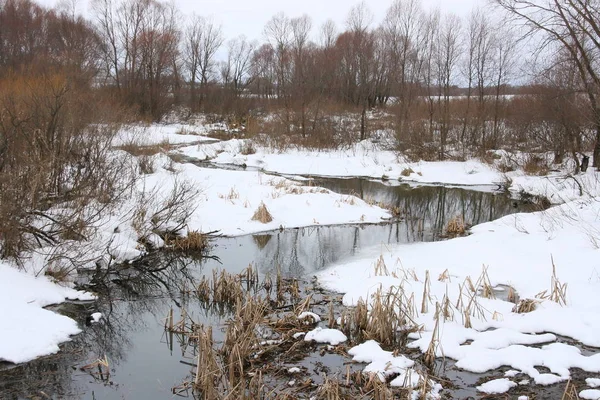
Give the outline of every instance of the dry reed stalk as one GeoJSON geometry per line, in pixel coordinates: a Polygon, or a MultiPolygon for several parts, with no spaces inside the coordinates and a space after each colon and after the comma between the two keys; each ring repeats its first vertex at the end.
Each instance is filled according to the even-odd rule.
{"type": "Polygon", "coordinates": [[[324,381],[317,391],[316,399],[321,400],[337,400],[341,399],[341,391],[339,383],[337,380],[332,380],[325,375],[324,377],[324,381]]]}
{"type": "Polygon", "coordinates": [[[565,389],[561,398],[561,400],[579,400],[580,398],[578,394],[578,391],[576,387],[573,383],[571,379],[569,379],[566,384],[565,389]]]}
{"type": "Polygon", "coordinates": [[[534,311],[537,307],[539,300],[529,299],[522,299],[513,307],[512,312],[517,313],[523,314],[524,313],[528,313],[534,311]]]}
{"type": "Polygon", "coordinates": [[[443,282],[450,282],[450,276],[449,271],[447,268],[443,273],[439,275],[438,280],[438,281],[443,282]]]}
{"type": "Polygon", "coordinates": [[[430,298],[430,277],[429,270],[426,271],[426,276],[423,289],[423,295],[421,307],[421,314],[426,314],[428,311],[428,304],[431,299],[430,298]]]}
{"type": "Polygon", "coordinates": [[[264,224],[269,223],[273,221],[273,218],[271,214],[264,203],[262,201],[258,208],[255,212],[251,220],[258,221],[264,224]]]}
{"type": "Polygon", "coordinates": [[[495,299],[495,294],[488,275],[487,271],[487,267],[484,265],[482,269],[482,273],[477,282],[476,286],[481,288],[481,297],[489,299],[495,299]]]}
{"type": "Polygon", "coordinates": [[[329,305],[328,318],[328,326],[330,329],[335,327],[336,324],[334,310],[334,305],[333,301],[330,301],[329,305]]]}
{"type": "Polygon", "coordinates": [[[384,255],[380,255],[376,262],[374,270],[375,270],[375,276],[388,276],[390,275],[385,263],[383,256],[384,255]]]}
{"type": "Polygon", "coordinates": [[[424,355],[424,365],[431,369],[433,369],[435,365],[436,353],[437,348],[439,345],[439,338],[440,322],[439,324],[440,316],[440,308],[439,303],[436,303],[435,325],[432,334],[432,338],[427,350],[424,355]]]}
{"type": "Polygon", "coordinates": [[[205,250],[208,246],[208,240],[207,236],[198,231],[189,231],[185,237],[177,237],[171,241],[170,241],[169,245],[175,250],[184,252],[189,251],[201,251],[205,250]]]}
{"type": "Polygon", "coordinates": [[[507,297],[507,301],[511,302],[516,304],[518,300],[518,297],[515,291],[511,285],[509,288],[509,291],[507,297]]]}
{"type": "Polygon", "coordinates": [[[444,321],[453,321],[454,319],[454,312],[447,291],[442,301],[442,314],[444,318],[444,321]]]}

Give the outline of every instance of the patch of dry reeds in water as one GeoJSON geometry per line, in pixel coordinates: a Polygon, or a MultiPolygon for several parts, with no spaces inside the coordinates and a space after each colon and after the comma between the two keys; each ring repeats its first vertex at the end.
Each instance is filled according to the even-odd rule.
{"type": "MultiPolygon", "coordinates": [[[[191,380],[174,389],[175,394],[188,388],[205,399],[277,399],[298,398],[298,393],[319,399],[355,398],[357,394],[378,399],[408,398],[410,390],[391,388],[377,374],[371,375],[358,371],[347,371],[345,378],[325,376],[321,386],[317,387],[310,378],[291,386],[272,377],[282,374],[278,362],[302,359],[315,348],[294,336],[315,326],[317,322],[310,318],[300,320],[299,315],[316,305],[313,294],[301,296],[298,281],[283,278],[279,267],[274,278],[268,274],[260,281],[257,269],[251,265],[239,274],[231,274],[225,271],[213,271],[211,278],[205,277],[188,295],[197,297],[203,304],[226,305],[231,317],[224,327],[224,338],[219,344],[214,341],[212,328],[195,324],[184,311],[179,321],[175,323],[172,310],[167,317],[165,327],[167,331],[185,338],[195,350],[194,369],[191,380]]],[[[472,328],[471,318],[485,320],[490,313],[481,306],[478,299],[496,297],[487,269],[484,265],[481,274],[475,282],[469,277],[459,284],[459,297],[453,302],[447,294],[437,302],[431,292],[431,279],[429,271],[424,274],[422,299],[418,299],[408,288],[419,279],[415,271],[397,270],[390,272],[382,256],[375,264],[377,275],[389,275],[398,278],[400,284],[387,290],[379,288],[374,291],[368,304],[361,300],[356,307],[344,308],[337,319],[333,300],[321,304],[329,309],[326,318],[328,327],[340,329],[349,339],[348,344],[331,347],[328,351],[344,353],[350,343],[358,344],[371,339],[381,344],[383,348],[397,351],[406,345],[409,333],[419,331],[423,328],[416,322],[419,314],[433,312],[435,324],[429,346],[421,359],[421,369],[417,371],[423,387],[418,390],[425,398],[433,383],[426,375],[435,368],[436,359],[443,355],[440,346],[443,323],[460,317],[465,328],[472,328]]],[[[513,312],[532,312],[536,304],[546,298],[563,305],[566,300],[566,285],[560,283],[553,264],[552,285],[550,292],[542,292],[536,300],[526,299],[516,304],[513,312]]],[[[441,282],[450,282],[451,274],[447,269],[437,279],[441,282]]],[[[495,312],[491,318],[498,320],[503,316],[495,312]]]]}

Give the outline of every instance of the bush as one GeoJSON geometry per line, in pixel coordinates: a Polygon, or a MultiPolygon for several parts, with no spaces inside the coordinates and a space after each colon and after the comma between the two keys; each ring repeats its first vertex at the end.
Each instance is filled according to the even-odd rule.
{"type": "Polygon", "coordinates": [[[90,233],[86,229],[101,217],[99,211],[107,208],[124,194],[124,188],[132,184],[127,175],[126,159],[117,157],[110,152],[111,143],[118,128],[117,122],[122,114],[114,109],[111,103],[86,86],[69,78],[68,73],[58,70],[43,73],[24,70],[9,73],[0,79],[0,201],[0,229],[1,257],[18,258],[22,252],[38,247],[55,245],[65,240],[86,240],[90,233]]]}

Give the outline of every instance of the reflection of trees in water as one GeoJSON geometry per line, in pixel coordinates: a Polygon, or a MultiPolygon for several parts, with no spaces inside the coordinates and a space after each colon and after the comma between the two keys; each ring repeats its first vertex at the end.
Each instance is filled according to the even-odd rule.
{"type": "MultiPolygon", "coordinates": [[[[22,365],[10,366],[0,372],[0,398],[5,399],[58,397],[79,398],[87,391],[84,383],[94,378],[78,368],[107,355],[111,369],[127,359],[127,353],[131,347],[133,332],[143,330],[156,323],[156,317],[166,316],[165,309],[168,305],[182,306],[180,298],[181,291],[194,285],[195,278],[192,274],[199,262],[163,253],[145,259],[126,268],[115,268],[110,271],[89,271],[89,281],[95,285],[90,288],[100,296],[97,302],[84,304],[68,303],[55,307],[57,311],[76,320],[84,332],[73,337],[71,341],[61,345],[61,351],[55,355],[44,357],[22,365]],[[91,313],[98,311],[103,314],[103,321],[86,327],[86,319],[91,313]],[[83,375],[88,377],[82,380],[75,377],[83,375]],[[142,318],[151,314],[154,318],[142,318]]],[[[158,346],[160,338],[156,338],[158,346]]]]}
{"type": "Polygon", "coordinates": [[[312,271],[317,271],[336,261],[354,254],[357,249],[381,244],[404,243],[439,240],[444,233],[449,220],[459,215],[468,224],[473,225],[492,220],[516,211],[515,201],[507,197],[486,192],[440,187],[430,187],[408,188],[404,186],[390,187],[377,182],[351,180],[327,180],[330,184],[325,186],[335,191],[343,193],[354,193],[370,199],[399,207],[404,212],[402,220],[389,224],[349,226],[313,227],[289,230],[260,235],[262,244],[254,262],[263,273],[276,271],[277,265],[281,266],[283,273],[288,276],[301,277],[312,271]],[[265,239],[269,234],[273,239],[265,239]]]}

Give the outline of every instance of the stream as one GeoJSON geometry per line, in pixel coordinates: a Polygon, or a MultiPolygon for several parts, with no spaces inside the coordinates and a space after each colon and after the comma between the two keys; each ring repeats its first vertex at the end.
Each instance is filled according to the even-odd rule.
{"type": "MultiPolygon", "coordinates": [[[[195,321],[215,327],[215,340],[223,339],[219,328],[230,315],[227,310],[203,307],[200,303],[180,295],[206,273],[223,268],[232,273],[239,273],[250,264],[257,267],[260,274],[273,273],[279,265],[284,276],[296,278],[310,285],[314,273],[353,256],[363,248],[401,243],[442,240],[444,229],[451,218],[461,215],[468,224],[473,225],[496,219],[511,213],[532,211],[536,208],[490,190],[408,185],[362,179],[317,178],[315,184],[339,193],[354,194],[363,198],[399,207],[403,212],[401,219],[380,224],[307,227],[230,238],[220,237],[213,240],[209,258],[196,259],[186,258],[167,253],[157,253],[142,261],[154,272],[146,273],[135,267],[125,267],[108,274],[102,271],[88,271],[81,274],[80,285],[99,294],[99,301],[91,303],[67,303],[51,308],[76,320],[84,331],[62,345],[59,353],[23,365],[0,364],[0,399],[44,399],[49,398],[82,399],[164,399],[173,397],[172,388],[191,378],[191,363],[185,346],[167,337],[164,332],[165,320],[170,310],[177,316],[184,308],[195,321]],[[100,374],[92,368],[82,369],[100,359],[108,360],[110,374],[100,374]],[[90,324],[87,317],[94,312],[101,312],[104,317],[99,323],[90,324]]],[[[318,371],[339,372],[346,368],[343,363],[349,361],[341,356],[313,354],[302,363],[318,377],[318,371]]],[[[474,389],[467,388],[482,375],[460,373],[449,366],[448,377],[456,374],[457,391],[450,391],[452,398],[478,397],[474,389]]]]}

